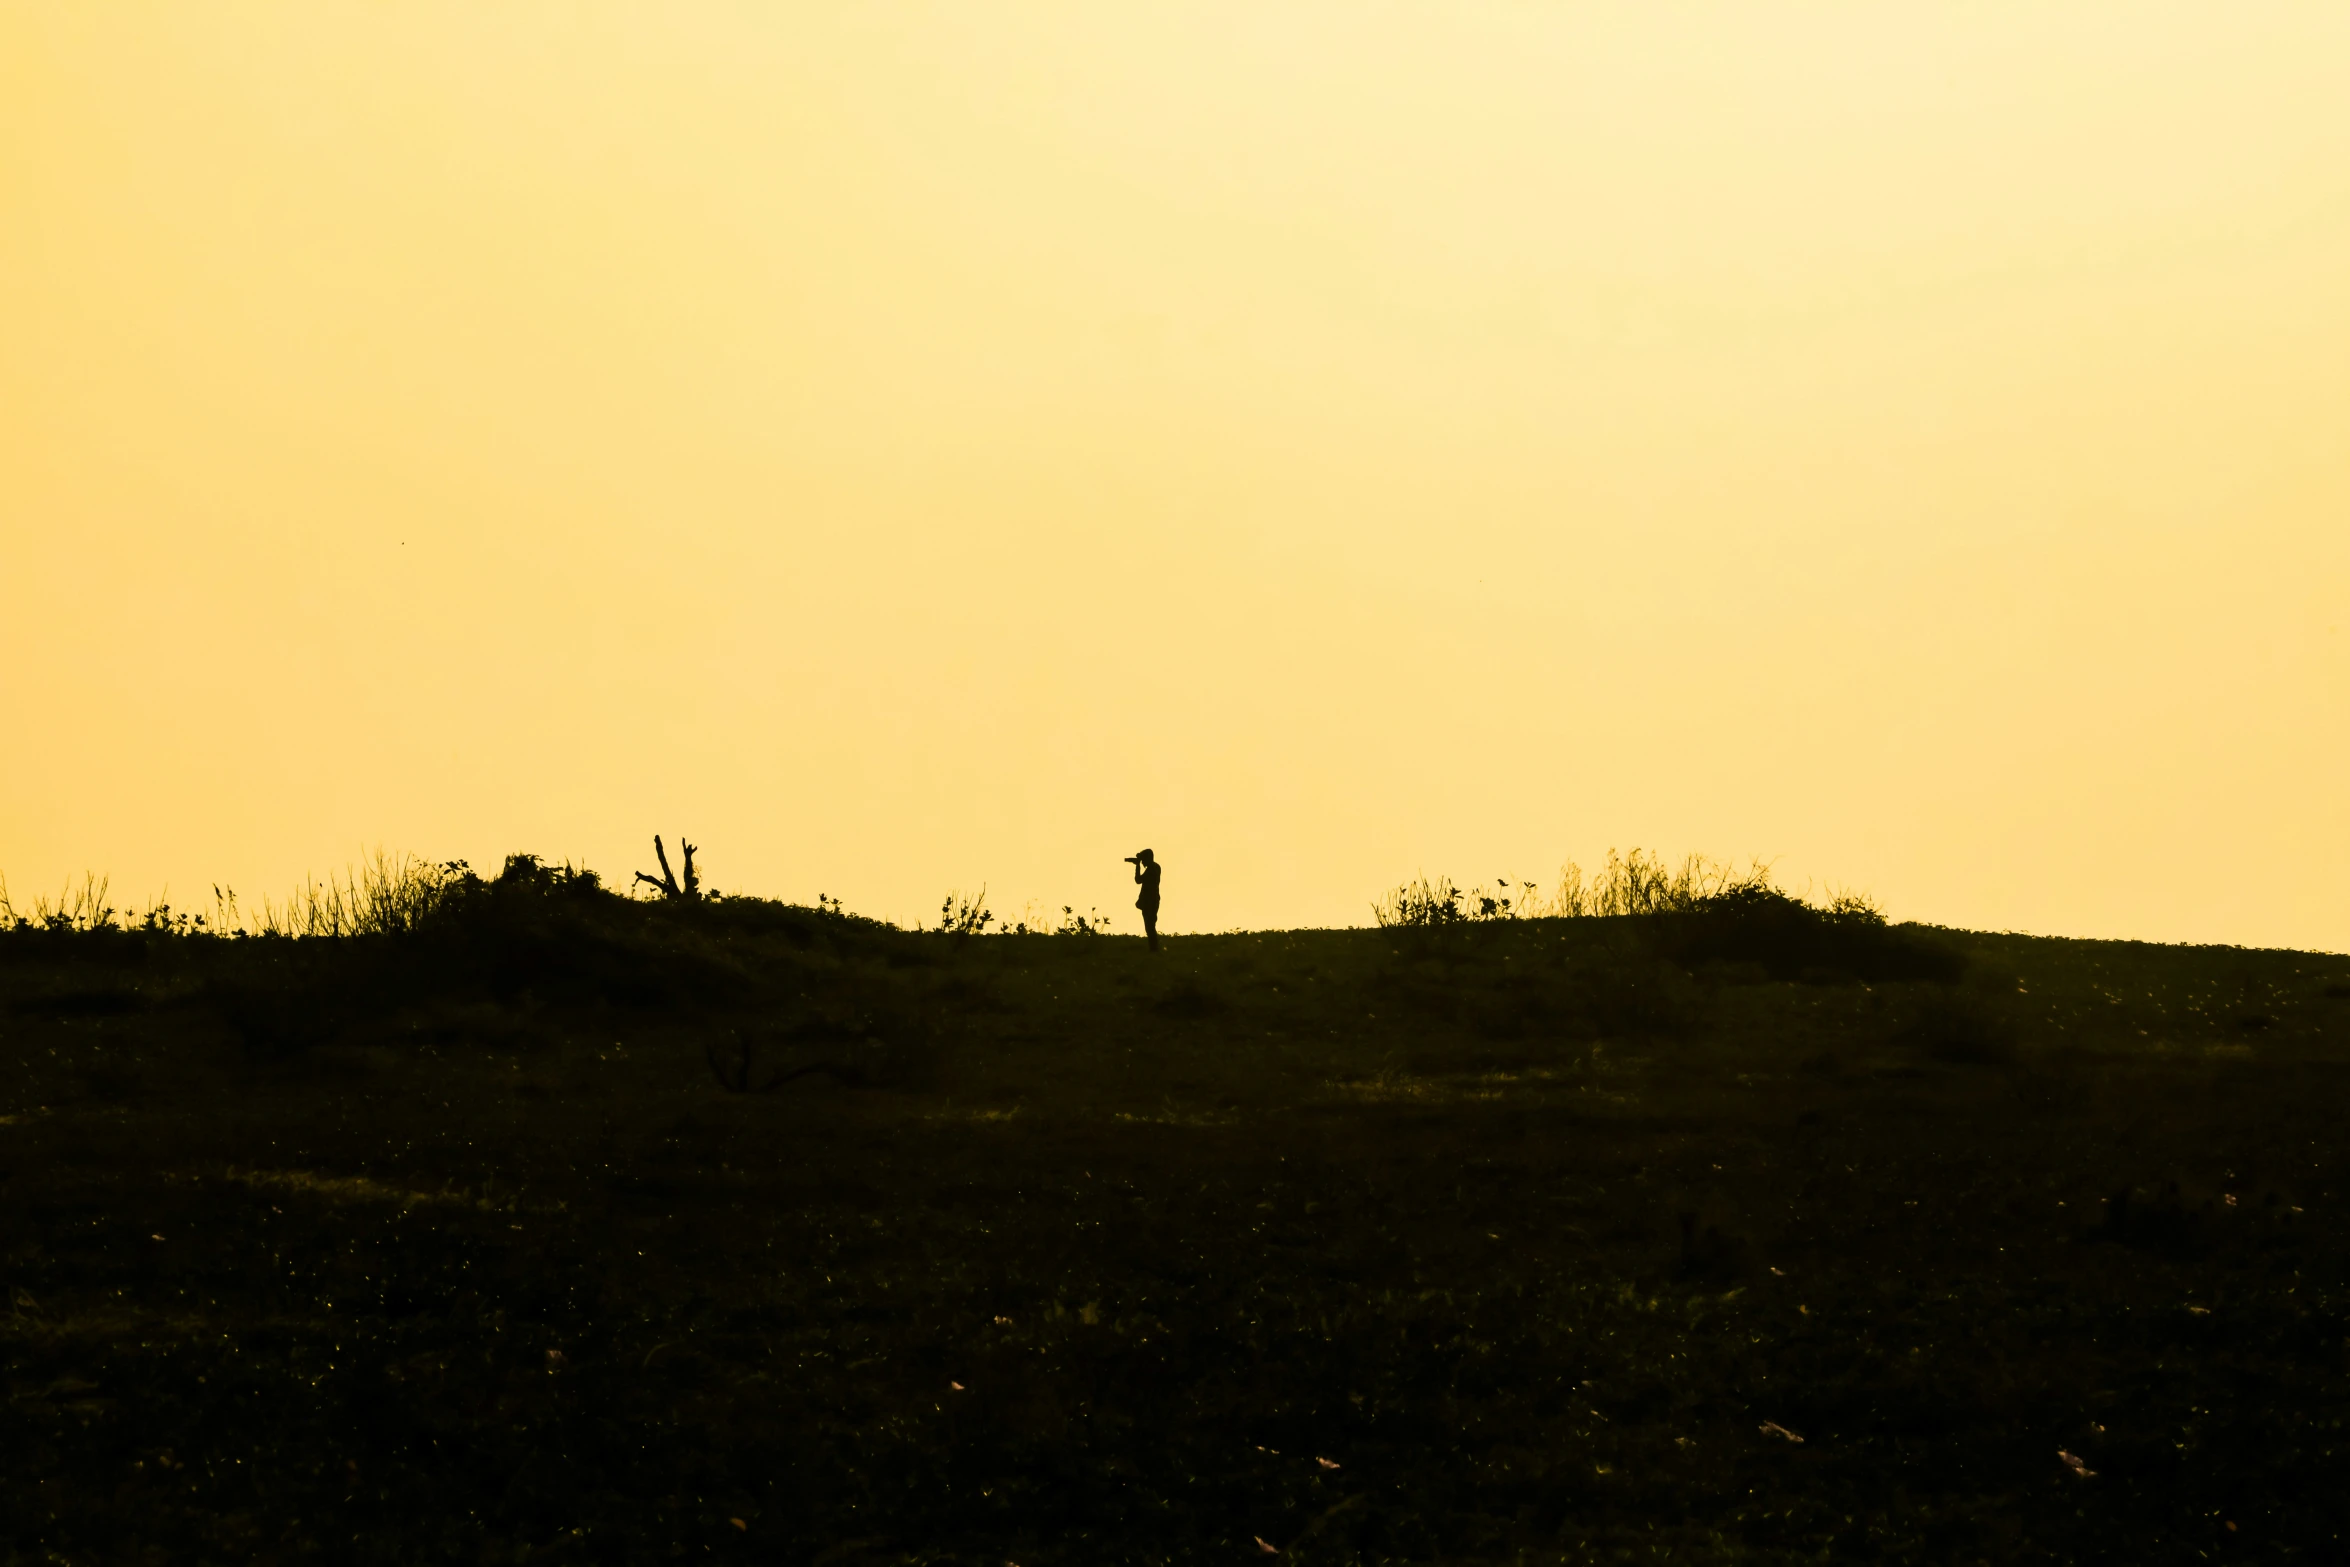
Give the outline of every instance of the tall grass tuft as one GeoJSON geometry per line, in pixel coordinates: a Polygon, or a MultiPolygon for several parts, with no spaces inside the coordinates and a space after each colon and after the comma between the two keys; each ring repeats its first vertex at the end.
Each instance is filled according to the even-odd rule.
{"type": "Polygon", "coordinates": [[[417,932],[477,880],[463,861],[428,862],[406,854],[392,855],[380,849],[337,880],[331,873],[324,881],[308,880],[282,903],[263,902],[254,926],[256,934],[277,937],[403,935],[417,932]]]}
{"type": "Polygon", "coordinates": [[[1697,855],[1687,856],[1677,868],[1668,866],[1661,856],[1636,848],[1620,855],[1611,847],[1605,867],[1589,878],[1573,861],[1562,867],[1557,890],[1547,902],[1526,912],[1537,917],[1570,918],[1689,913],[1718,898],[1767,890],[1770,886],[1769,868],[1755,861],[1744,870],[1697,855]]]}
{"type": "Polygon", "coordinates": [[[118,911],[109,901],[110,879],[87,873],[78,887],[69,881],[55,901],[36,894],[29,912],[19,911],[10,900],[4,880],[0,880],[0,929],[43,929],[51,931],[93,931],[113,929],[118,923],[118,911]]]}
{"type": "Polygon", "coordinates": [[[1445,876],[1430,880],[1424,874],[1394,888],[1372,907],[1380,927],[1431,927],[1478,921],[1547,918],[1583,918],[1690,913],[1719,899],[1769,890],[1769,868],[1756,861],[1743,870],[1693,854],[1674,867],[1655,854],[1638,848],[1620,854],[1611,847],[1605,866],[1589,876],[1574,861],[1563,865],[1555,892],[1545,897],[1534,882],[1512,882],[1507,877],[1464,889],[1445,876]]]}

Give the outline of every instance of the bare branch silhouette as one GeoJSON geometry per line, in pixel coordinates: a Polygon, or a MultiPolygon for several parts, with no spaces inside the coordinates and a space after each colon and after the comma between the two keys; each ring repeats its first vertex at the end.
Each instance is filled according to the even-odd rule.
{"type": "Polygon", "coordinates": [[[698,874],[694,865],[695,846],[681,838],[683,873],[682,885],[673,873],[660,835],[655,835],[654,842],[661,873],[658,879],[642,871],[635,873],[631,886],[639,882],[652,886],[665,898],[690,901],[698,899],[700,894],[698,874]]]}

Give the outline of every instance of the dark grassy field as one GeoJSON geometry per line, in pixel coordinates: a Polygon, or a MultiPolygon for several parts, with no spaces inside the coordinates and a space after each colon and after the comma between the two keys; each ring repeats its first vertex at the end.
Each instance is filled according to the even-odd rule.
{"type": "Polygon", "coordinates": [[[10,1563],[782,1561],[835,1563],[1410,1562],[2174,1562],[2350,1559],[2350,1379],[2341,1121],[2350,1084],[2350,958],[1885,929],[1760,903],[1704,915],[1176,938],[1155,958],[1134,938],[922,935],[771,903],[634,904],[525,865],[404,936],[232,940],[108,929],[0,934],[5,1539],[10,1563]]]}

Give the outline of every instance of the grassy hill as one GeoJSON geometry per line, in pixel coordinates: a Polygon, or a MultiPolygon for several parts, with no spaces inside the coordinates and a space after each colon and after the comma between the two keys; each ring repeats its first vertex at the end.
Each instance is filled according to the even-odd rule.
{"type": "Polygon", "coordinates": [[[1673,914],[1171,938],[917,933],[754,899],[644,904],[526,860],[367,935],[227,939],[172,925],[0,933],[0,1248],[8,1562],[1192,1562],[2342,1561],[2350,1552],[2350,1308],[2341,1121],[2350,1090],[2350,958],[1924,931],[1756,896],[1673,914]]]}

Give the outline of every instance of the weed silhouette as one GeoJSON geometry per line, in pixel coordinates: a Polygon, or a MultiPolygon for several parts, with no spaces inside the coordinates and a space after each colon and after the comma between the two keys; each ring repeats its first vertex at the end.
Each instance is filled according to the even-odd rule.
{"type": "Polygon", "coordinates": [[[967,937],[983,933],[988,926],[996,922],[994,915],[987,907],[985,886],[973,898],[951,890],[942,900],[938,932],[959,937],[967,937]]]}

